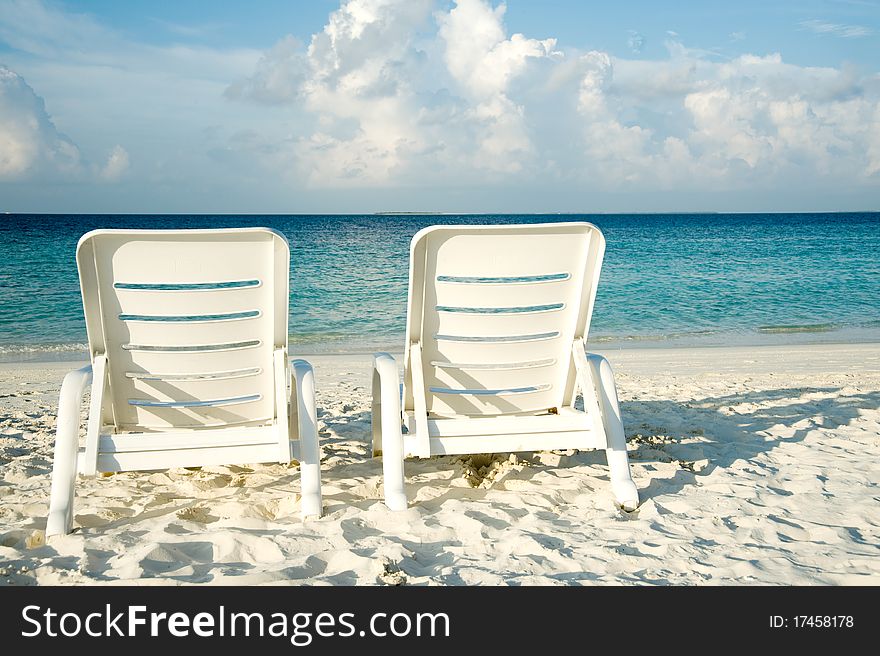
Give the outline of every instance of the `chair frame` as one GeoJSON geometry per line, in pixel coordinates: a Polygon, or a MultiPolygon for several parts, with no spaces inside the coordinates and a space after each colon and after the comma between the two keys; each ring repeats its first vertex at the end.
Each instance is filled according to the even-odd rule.
{"type": "MultiPolygon", "coordinates": [[[[74,494],[77,475],[94,476],[99,472],[142,471],[183,467],[266,462],[288,463],[293,459],[300,461],[302,516],[321,516],[320,449],[318,439],[313,368],[306,360],[288,358],[286,334],[286,303],[285,299],[284,335],[272,352],[274,419],[267,425],[174,429],[144,432],[137,431],[119,432],[106,423],[106,405],[110,400],[108,356],[90,339],[91,363],[66,375],[61,386],[57,419],[54,462],[46,533],[47,537],[70,533],[74,515],[74,494]],[[91,387],[84,447],[78,446],[82,402],[86,389],[91,387]]],[[[282,242],[287,258],[281,265],[289,272],[289,249],[283,235],[265,228],[191,231],[94,231],[82,236],[77,253],[90,237],[129,232],[133,235],[147,234],[265,232],[282,242]]],[[[87,284],[81,266],[80,273],[84,297],[84,312],[89,312],[85,297],[87,284]]],[[[288,282],[285,278],[282,287],[286,299],[288,292],[288,282]]]]}
{"type": "MultiPolygon", "coordinates": [[[[372,380],[372,439],[374,456],[382,456],[385,502],[390,509],[399,511],[408,507],[404,485],[404,458],[479,453],[498,453],[562,449],[605,449],[608,460],[612,491],[617,504],[629,511],[638,507],[638,491],[631,477],[615,379],[610,363],[603,356],[586,352],[585,341],[604,250],[604,239],[597,227],[584,223],[575,224],[595,236],[595,245],[588,261],[580,321],[582,328],[576,331],[569,350],[571,380],[566,380],[566,401],[552,414],[527,413],[484,417],[461,416],[431,417],[426,409],[426,388],[422,357],[422,339],[416,327],[421,319],[414,315],[413,307],[421,307],[424,293],[419,287],[427,282],[417,280],[414,271],[417,256],[423,260],[424,239],[435,230],[467,230],[493,228],[489,226],[434,226],[418,232],[412,240],[406,348],[404,359],[404,385],[399,387],[399,372],[394,358],[388,353],[374,353],[372,380]],[[584,412],[574,408],[578,391],[583,399],[584,412]]],[[[561,224],[531,224],[529,229],[554,228],[561,224]]],[[[508,232],[516,226],[496,226],[508,232]]]]}

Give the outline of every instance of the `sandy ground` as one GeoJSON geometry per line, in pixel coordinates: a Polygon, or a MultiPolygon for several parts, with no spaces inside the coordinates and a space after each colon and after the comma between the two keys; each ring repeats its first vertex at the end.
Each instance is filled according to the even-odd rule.
{"type": "Polygon", "coordinates": [[[606,351],[616,368],[634,475],[643,503],[629,515],[613,507],[603,452],[551,452],[434,458],[406,463],[410,509],[394,514],[381,504],[381,461],[369,459],[369,355],[315,356],[322,449],[325,517],[303,523],[299,516],[297,466],[250,465],[114,475],[78,481],[74,533],[46,545],[43,536],[52,462],[54,418],[61,378],[72,364],[0,364],[0,584],[224,583],[391,584],[879,584],[880,577],[880,345],[818,346],[606,351]]]}

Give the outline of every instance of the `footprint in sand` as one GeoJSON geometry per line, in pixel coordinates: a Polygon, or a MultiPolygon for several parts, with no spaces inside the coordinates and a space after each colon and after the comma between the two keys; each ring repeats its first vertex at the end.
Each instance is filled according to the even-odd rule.
{"type": "Polygon", "coordinates": [[[273,499],[263,504],[257,504],[253,506],[254,512],[261,517],[270,520],[275,520],[295,515],[299,509],[299,495],[289,495],[279,499],[273,499]]]}
{"type": "Polygon", "coordinates": [[[180,510],[175,513],[178,518],[184,520],[204,524],[215,522],[219,520],[219,518],[210,514],[208,508],[201,506],[192,506],[180,510]]]}
{"type": "Polygon", "coordinates": [[[521,463],[516,453],[508,456],[497,454],[480,454],[459,458],[457,462],[461,468],[460,478],[464,479],[473,488],[487,489],[491,487],[521,463]]]}

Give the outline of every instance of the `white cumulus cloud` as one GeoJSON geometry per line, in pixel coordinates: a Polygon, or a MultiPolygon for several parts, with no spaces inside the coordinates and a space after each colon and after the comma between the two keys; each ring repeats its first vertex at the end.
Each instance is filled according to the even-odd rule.
{"type": "Polygon", "coordinates": [[[38,180],[45,182],[65,180],[85,181],[96,180],[113,182],[124,176],[129,167],[129,155],[121,145],[117,145],[110,151],[104,164],[100,166],[90,164],[83,158],[77,145],[70,139],[59,131],[47,111],[44,100],[32,89],[22,77],[7,67],[0,65],[0,181],[38,180]]]}
{"type": "Polygon", "coordinates": [[[523,162],[534,150],[528,133],[525,107],[510,98],[508,92],[511,82],[524,71],[530,60],[562,55],[554,50],[556,39],[530,39],[521,34],[514,34],[508,38],[502,21],[507,5],[501,4],[494,8],[482,0],[457,0],[456,5],[446,14],[438,13],[439,37],[444,43],[444,58],[449,73],[470,102],[467,117],[477,132],[476,141],[478,148],[473,159],[475,166],[491,171],[513,173],[522,170],[523,162]]]}
{"type": "Polygon", "coordinates": [[[546,57],[554,54],[555,39],[540,40],[527,38],[519,33],[507,38],[503,23],[506,4],[501,4],[494,8],[482,0],[458,0],[448,14],[438,13],[439,35],[445,43],[444,55],[449,71],[453,77],[469,94],[478,99],[489,99],[497,97],[505,92],[512,78],[521,73],[530,58],[546,57]]]}
{"type": "Polygon", "coordinates": [[[227,96],[271,103],[298,103],[316,118],[316,128],[293,146],[300,174],[314,186],[418,183],[423,176],[465,179],[469,169],[501,174],[518,172],[534,149],[528,133],[525,107],[510,96],[510,85],[526,71],[530,60],[557,58],[554,39],[536,40],[517,34],[508,37],[503,25],[504,4],[493,7],[484,0],[458,0],[448,12],[435,11],[433,0],[349,0],[331,14],[323,30],[313,35],[307,49],[298,51],[290,38],[282,41],[264,55],[253,75],[229,85],[227,96]]]}
{"type": "Polygon", "coordinates": [[[59,133],[46,110],[44,102],[25,81],[22,77],[4,66],[0,66],[0,180],[20,179],[41,173],[74,175],[80,171],[81,166],[79,149],[66,137],[59,133]]]}
{"type": "Polygon", "coordinates": [[[334,185],[340,180],[348,185],[361,186],[385,183],[401,175],[401,168],[408,159],[425,150],[429,144],[419,120],[420,105],[417,84],[421,63],[416,35],[420,27],[428,20],[431,3],[427,0],[351,0],[332,13],[323,31],[313,35],[305,54],[306,75],[297,92],[304,106],[318,118],[317,130],[294,145],[300,172],[314,186],[334,185]]]}

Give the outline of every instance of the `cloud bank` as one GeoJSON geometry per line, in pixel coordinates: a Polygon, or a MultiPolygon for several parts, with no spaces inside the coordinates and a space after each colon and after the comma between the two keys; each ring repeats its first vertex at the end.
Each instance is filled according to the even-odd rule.
{"type": "MultiPolygon", "coordinates": [[[[621,59],[604,52],[560,49],[552,35],[507,34],[504,5],[481,0],[457,0],[447,7],[427,0],[348,0],[332,13],[324,29],[303,46],[288,37],[265,53],[252,75],[231,84],[226,96],[256,103],[296,107],[311,116],[314,128],[288,138],[285,161],[311,188],[335,187],[525,183],[567,184],[589,189],[677,189],[728,190],[754,186],[834,184],[874,186],[880,182],[880,78],[844,68],[798,66],[785,62],[780,54],[744,55],[728,60],[686,48],[672,34],[666,60],[621,59]]],[[[811,24],[804,27],[847,37],[861,36],[857,30],[811,24]]],[[[644,40],[635,32],[630,44],[636,55],[644,40]]]]}

